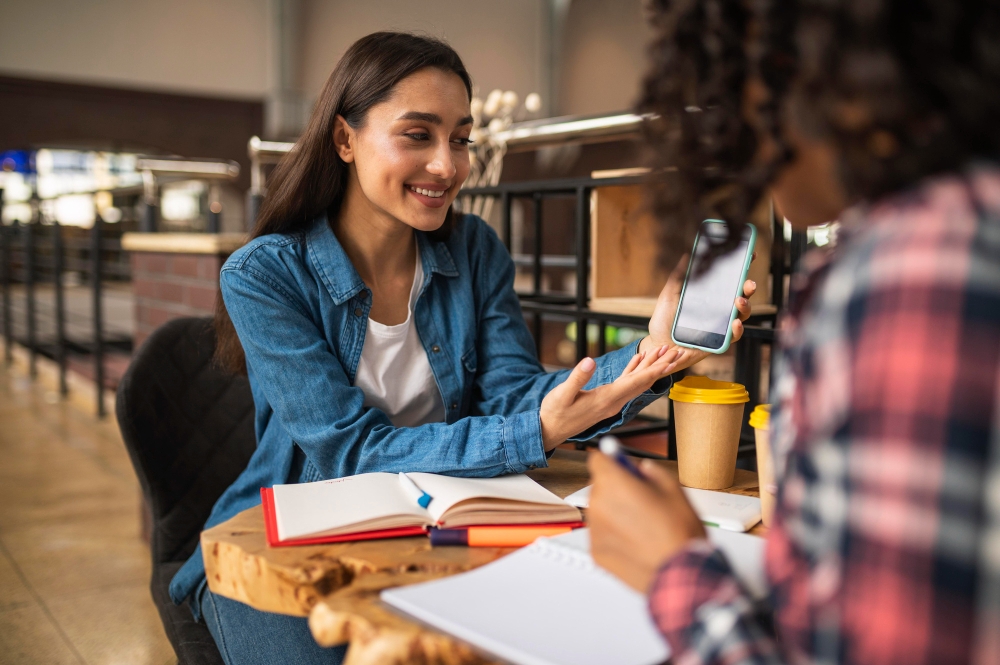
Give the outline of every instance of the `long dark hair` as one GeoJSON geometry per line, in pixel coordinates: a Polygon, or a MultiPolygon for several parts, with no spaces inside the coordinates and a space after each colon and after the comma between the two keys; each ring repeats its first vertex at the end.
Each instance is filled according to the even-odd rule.
{"type": "MultiPolygon", "coordinates": [[[[440,40],[408,33],[377,32],[357,40],[340,60],[327,81],[314,109],[308,125],[292,151],[281,160],[269,178],[267,191],[250,238],[277,233],[289,234],[303,231],[311,221],[324,211],[334,217],[339,210],[346,186],[349,169],[336,152],[333,136],[335,118],[340,114],[352,128],[363,128],[369,108],[388,98],[397,83],[416,71],[430,67],[455,74],[461,78],[471,99],[472,82],[458,54],[448,45],[440,40]]],[[[245,355],[223,300],[219,297],[215,315],[216,345],[216,361],[224,368],[234,372],[246,373],[245,355]]],[[[438,236],[447,234],[453,223],[453,213],[449,210],[444,227],[437,232],[438,236]]]]}
{"type": "Polygon", "coordinates": [[[995,0],[888,0],[876,3],[839,0],[651,0],[652,20],[656,33],[639,109],[660,115],[647,126],[647,138],[655,152],[653,166],[676,168],[657,179],[650,195],[664,235],[664,262],[671,263],[690,246],[700,220],[717,215],[736,227],[745,222],[792,153],[783,140],[790,121],[810,136],[832,140],[840,152],[839,175],[850,203],[874,199],[911,186],[932,175],[958,171],[976,160],[998,160],[1000,149],[1000,63],[996,36],[1000,27],[1000,3],[995,0]],[[745,86],[751,75],[765,87],[755,105],[759,122],[751,128],[743,113],[750,102],[745,86]]]}

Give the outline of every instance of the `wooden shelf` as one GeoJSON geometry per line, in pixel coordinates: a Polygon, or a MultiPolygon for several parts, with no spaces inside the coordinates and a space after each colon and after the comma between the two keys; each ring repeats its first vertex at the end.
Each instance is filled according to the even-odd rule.
{"type": "MultiPolygon", "coordinates": [[[[658,295],[669,274],[659,264],[659,222],[646,210],[642,184],[595,186],[591,193],[591,237],[590,310],[647,317],[651,315],[658,295]]],[[[750,300],[756,314],[772,314],[776,311],[771,303],[770,280],[771,231],[768,211],[763,205],[752,218],[759,231],[756,246],[757,259],[751,264],[749,278],[757,283],[758,291],[750,300]]],[[[634,170],[608,172],[616,177],[623,173],[634,174],[634,170]]]]}
{"type": "Polygon", "coordinates": [[[656,297],[604,297],[602,298],[592,298],[589,302],[589,309],[593,311],[632,316],[640,316],[648,318],[652,315],[657,299],[656,297]]]}

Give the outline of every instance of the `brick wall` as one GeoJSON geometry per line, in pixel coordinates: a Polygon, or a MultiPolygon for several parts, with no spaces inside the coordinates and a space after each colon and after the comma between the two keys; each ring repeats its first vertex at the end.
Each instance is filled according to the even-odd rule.
{"type": "Polygon", "coordinates": [[[181,317],[213,315],[219,292],[218,282],[219,272],[228,255],[145,252],[132,252],[131,263],[136,320],[135,349],[158,327],[170,319],[181,317]]]}

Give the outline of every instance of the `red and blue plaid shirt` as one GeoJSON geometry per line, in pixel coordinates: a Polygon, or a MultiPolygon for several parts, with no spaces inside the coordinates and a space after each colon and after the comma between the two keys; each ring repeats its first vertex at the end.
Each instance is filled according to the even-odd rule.
{"type": "Polygon", "coordinates": [[[779,483],[778,506],[767,544],[766,569],[771,588],[767,602],[754,602],[734,577],[724,557],[704,542],[694,543],[664,564],[651,590],[649,602],[654,619],[671,644],[676,665],[703,663],[868,663],[879,664],[1000,663],[1000,171],[981,168],[961,177],[939,178],[905,194],[846,215],[836,250],[807,255],[794,281],[792,303],[781,327],[781,345],[772,432],[779,483]]]}

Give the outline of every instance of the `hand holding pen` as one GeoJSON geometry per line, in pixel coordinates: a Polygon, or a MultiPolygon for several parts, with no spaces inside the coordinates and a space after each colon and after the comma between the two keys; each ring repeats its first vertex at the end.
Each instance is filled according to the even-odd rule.
{"type": "Polygon", "coordinates": [[[645,480],[645,476],[642,473],[623,452],[618,438],[610,435],[606,435],[600,439],[599,448],[601,453],[615,460],[623,468],[640,480],[645,480]]]}
{"type": "Polygon", "coordinates": [[[666,560],[693,541],[706,538],[704,526],[688,502],[675,475],[661,465],[649,459],[636,466],[623,454],[617,440],[606,443],[602,440],[601,449],[609,452],[590,452],[588,466],[593,484],[587,514],[590,530],[592,555],[597,563],[640,592],[645,593],[657,571],[666,560]]]}

